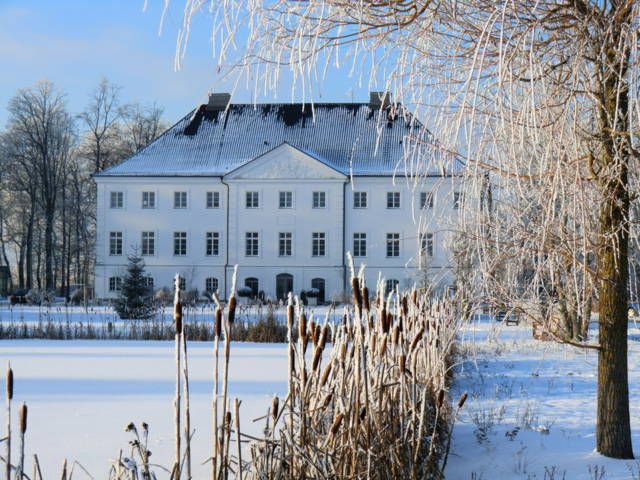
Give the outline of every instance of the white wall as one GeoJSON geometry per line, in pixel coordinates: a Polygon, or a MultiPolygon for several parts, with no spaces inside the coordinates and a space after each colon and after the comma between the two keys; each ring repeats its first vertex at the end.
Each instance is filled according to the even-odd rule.
{"type": "Polygon", "coordinates": [[[421,275],[419,269],[417,229],[434,234],[434,256],[426,260],[429,279],[442,284],[451,284],[448,247],[451,236],[449,225],[458,212],[453,209],[453,179],[438,177],[424,178],[417,187],[399,176],[395,181],[389,177],[355,177],[352,182],[337,178],[294,180],[243,179],[228,179],[229,199],[226,186],[219,177],[177,177],[169,178],[147,177],[98,177],[98,222],[96,280],[96,295],[102,298],[115,296],[108,288],[108,278],[124,274],[128,254],[140,246],[141,231],[154,231],[156,235],[156,254],[144,257],[148,274],[154,277],[155,287],[171,286],[175,272],[187,278],[187,287],[204,291],[206,277],[217,277],[221,295],[229,292],[233,264],[239,264],[238,286],[242,286],[246,277],[256,277],[267,296],[275,298],[275,276],[281,272],[294,275],[294,291],[311,288],[311,278],[324,278],[326,282],[326,299],[336,298],[344,287],[343,244],[343,210],[345,214],[345,251],[353,251],[353,232],[367,232],[367,257],[355,259],[356,266],[365,263],[367,282],[373,287],[380,274],[387,279],[398,279],[404,287],[421,275]],[[245,257],[245,234],[248,230],[260,232],[260,248],[258,257],[245,257]],[[293,232],[293,250],[291,258],[278,256],[278,232],[293,232]],[[213,257],[205,255],[205,232],[220,232],[220,255],[213,257]],[[188,233],[188,255],[173,256],[173,234],[176,230],[188,233]],[[124,243],[123,255],[109,256],[109,233],[113,231],[123,231],[124,243]],[[326,232],[326,253],[324,257],[312,257],[312,232],[326,232]],[[386,233],[400,233],[400,257],[386,257],[386,233]],[[434,208],[423,210],[419,208],[419,194],[422,190],[434,192],[434,208]],[[259,191],[261,206],[257,209],[245,209],[246,190],[259,191]],[[367,209],[353,209],[353,191],[368,191],[367,209]],[[312,209],[312,191],[326,191],[327,206],[323,209],[312,209]],[[124,191],[123,209],[109,209],[110,191],[124,191]],[[188,209],[174,209],[174,191],[188,191],[188,209]],[[220,209],[206,209],[206,191],[220,191],[220,209]],[[293,191],[293,208],[279,209],[279,191],[293,191]],[[142,191],[156,191],[155,209],[142,209],[142,191]],[[401,208],[387,209],[387,191],[400,191],[401,208]],[[227,201],[231,213],[227,232],[227,201]]]}

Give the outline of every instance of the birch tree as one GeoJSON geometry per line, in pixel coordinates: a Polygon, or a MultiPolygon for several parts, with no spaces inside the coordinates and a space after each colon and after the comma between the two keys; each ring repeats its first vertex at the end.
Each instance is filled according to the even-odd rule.
{"type": "MultiPolygon", "coordinates": [[[[366,82],[376,90],[394,90],[396,99],[410,106],[438,142],[430,147],[465,162],[468,199],[479,198],[488,175],[495,191],[496,218],[501,215],[501,225],[485,225],[469,200],[458,229],[476,239],[478,278],[517,278],[516,271],[529,271],[520,293],[538,297],[554,283],[565,288],[564,299],[576,300],[567,286],[581,278],[588,290],[590,281],[598,292],[600,313],[598,355],[597,450],[610,457],[632,458],[628,397],[627,348],[627,300],[630,196],[628,171],[636,165],[638,153],[632,140],[638,131],[638,2],[634,0],[407,0],[385,1],[315,0],[270,0],[209,2],[186,0],[184,20],[179,36],[176,63],[185,55],[192,20],[203,7],[211,10],[213,42],[222,68],[253,81],[257,89],[273,88],[286,70],[292,75],[295,91],[308,92],[310,85],[320,86],[332,68],[349,69],[355,82],[366,82]],[[558,275],[568,267],[580,275],[558,275]]],[[[507,298],[518,293],[512,282],[493,282],[497,292],[507,298]]],[[[419,166],[407,174],[420,173],[419,166]]]]}

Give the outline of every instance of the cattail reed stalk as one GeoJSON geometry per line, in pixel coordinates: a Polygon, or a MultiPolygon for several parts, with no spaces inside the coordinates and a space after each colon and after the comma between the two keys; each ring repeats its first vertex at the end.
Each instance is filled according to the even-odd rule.
{"type": "Polygon", "coordinates": [[[33,476],[34,480],[36,480],[37,477],[41,480],[43,479],[43,478],[37,454],[34,454],[34,472],[33,476]]]}
{"type": "Polygon", "coordinates": [[[187,348],[186,333],[182,332],[182,337],[183,374],[185,405],[185,422],[184,426],[185,438],[185,456],[186,474],[187,480],[191,480],[191,433],[190,422],[191,418],[190,409],[189,381],[188,364],[187,348]]]}
{"type": "Polygon", "coordinates": [[[222,310],[221,303],[216,293],[214,294],[214,298],[217,304],[215,315],[215,329],[214,333],[215,337],[215,346],[214,350],[215,362],[212,412],[213,422],[212,461],[212,480],[217,480],[218,470],[218,455],[219,451],[218,446],[218,407],[219,385],[219,346],[222,333],[222,310]]]}
{"type": "Polygon", "coordinates": [[[242,453],[240,433],[240,419],[239,408],[241,402],[236,397],[234,400],[234,412],[235,420],[236,440],[237,447],[238,465],[238,480],[243,480],[243,472],[242,453]]]}
{"type": "Polygon", "coordinates": [[[11,480],[11,403],[13,398],[14,388],[14,381],[13,372],[10,366],[10,363],[8,363],[6,375],[6,408],[7,412],[6,421],[6,440],[5,438],[6,445],[5,468],[5,480],[11,480]]]}
{"type": "Polygon", "coordinates": [[[19,413],[19,420],[20,442],[20,449],[19,464],[18,471],[15,477],[19,480],[22,480],[23,475],[24,471],[24,462],[25,440],[25,436],[27,428],[27,405],[23,402],[20,408],[19,413]]]}
{"type": "Polygon", "coordinates": [[[175,277],[174,317],[175,327],[175,352],[176,374],[174,409],[175,439],[175,461],[174,459],[175,479],[177,480],[181,478],[181,408],[181,342],[183,327],[183,321],[182,306],[180,298],[180,277],[177,273],[175,277]]]}
{"type": "Polygon", "coordinates": [[[447,463],[450,450],[451,442],[456,419],[468,396],[467,391],[460,396],[455,413],[452,418],[452,422],[449,431],[442,467],[440,469],[441,473],[445,471],[447,463]]]}

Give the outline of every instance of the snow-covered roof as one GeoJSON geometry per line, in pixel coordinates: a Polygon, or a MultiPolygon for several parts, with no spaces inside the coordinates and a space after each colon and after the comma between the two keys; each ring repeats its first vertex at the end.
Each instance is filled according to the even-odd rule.
{"type": "Polygon", "coordinates": [[[337,103],[295,104],[274,103],[270,104],[232,104],[225,110],[209,110],[203,105],[186,115],[154,141],[116,166],[96,174],[96,176],[222,176],[285,142],[307,153],[346,175],[372,175],[379,176],[411,174],[443,174],[427,144],[418,145],[417,138],[426,138],[429,134],[415,118],[400,105],[393,110],[372,109],[368,103],[337,103]]]}

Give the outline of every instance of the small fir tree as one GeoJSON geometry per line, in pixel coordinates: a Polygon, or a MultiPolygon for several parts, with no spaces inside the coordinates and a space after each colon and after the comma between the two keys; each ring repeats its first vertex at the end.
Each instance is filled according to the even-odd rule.
{"type": "Polygon", "coordinates": [[[143,260],[138,254],[128,256],[127,274],[123,277],[121,292],[119,296],[114,303],[114,308],[121,319],[150,319],[155,313],[156,309],[153,300],[153,293],[145,274],[145,265],[143,260]]]}

